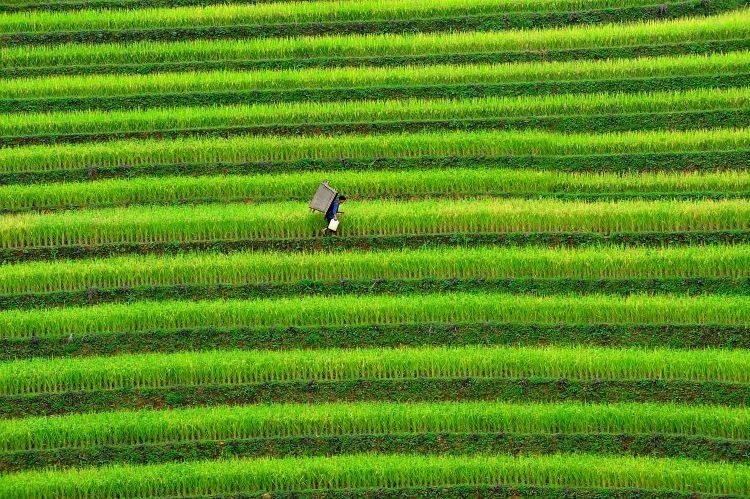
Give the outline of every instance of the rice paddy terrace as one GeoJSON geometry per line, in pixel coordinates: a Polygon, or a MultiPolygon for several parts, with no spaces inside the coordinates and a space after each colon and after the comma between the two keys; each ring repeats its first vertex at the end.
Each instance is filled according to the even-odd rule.
{"type": "Polygon", "coordinates": [[[311,497],[539,497],[678,498],[750,496],[750,4],[745,0],[234,0],[3,0],[0,14],[0,498],[311,497]],[[308,200],[324,179],[348,197],[338,236],[322,236],[323,216],[308,211],[308,200]]]}

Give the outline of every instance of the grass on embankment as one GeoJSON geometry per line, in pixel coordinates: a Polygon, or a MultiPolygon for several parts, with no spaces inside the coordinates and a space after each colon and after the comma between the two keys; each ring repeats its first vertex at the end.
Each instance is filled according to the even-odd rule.
{"type": "Polygon", "coordinates": [[[744,9],[716,16],[661,22],[645,22],[622,25],[617,25],[478,33],[379,35],[363,35],[259,39],[236,41],[204,41],[167,43],[153,42],[142,42],[130,44],[67,44],[56,46],[20,47],[0,49],[0,65],[19,68],[24,67],[66,65],[135,64],[220,60],[263,59],[286,59],[320,57],[363,57],[505,51],[518,51],[568,49],[584,47],[602,47],[741,39],[750,35],[750,10],[744,9]]]}
{"type": "Polygon", "coordinates": [[[591,61],[524,63],[512,64],[437,65],[384,68],[317,68],[289,70],[226,71],[114,75],[54,76],[39,78],[0,79],[0,97],[5,99],[122,96],[160,93],[264,91],[319,88],[392,87],[407,87],[423,85],[444,85],[508,83],[645,78],[674,76],[732,74],[750,72],[750,51],[741,51],[722,54],[669,56],[591,61]]]}
{"type": "MultiPolygon", "coordinates": [[[[22,113],[6,115],[0,125],[0,136],[20,137],[47,134],[92,134],[96,136],[119,132],[158,134],[160,131],[272,126],[388,122],[435,120],[480,120],[527,117],[533,116],[608,115],[643,113],[679,113],[684,112],[741,109],[750,107],[750,88],[698,89],[684,91],[662,91],[632,94],[614,94],[564,95],[478,98],[462,100],[442,99],[377,100],[371,101],[279,103],[273,104],[185,107],[143,110],[101,111],[92,110],[45,113],[22,113]]],[[[723,123],[728,129],[732,123],[723,123]]]]}
{"type": "Polygon", "coordinates": [[[499,402],[457,402],[401,404],[389,402],[361,403],[252,405],[208,407],[150,411],[130,411],[0,420],[0,451],[8,451],[120,445],[136,445],[193,441],[332,435],[419,433],[606,433],[695,435],[733,439],[750,439],[750,409],[666,404],[589,404],[575,403],[519,404],[499,402]]]}
{"type": "Polygon", "coordinates": [[[129,497],[142,497],[288,491],[312,489],[392,488],[460,485],[523,484],[587,487],[631,487],[641,489],[673,490],[742,495],[750,493],[750,467],[743,465],[705,463],[687,460],[621,457],[596,457],[588,455],[562,455],[521,457],[503,456],[416,456],[371,454],[333,457],[203,461],[185,463],[138,466],[117,466],[60,471],[54,470],[7,475],[0,478],[0,493],[23,499],[57,497],[96,498],[110,497],[113,492],[129,497]]]}
{"type": "Polygon", "coordinates": [[[48,262],[34,262],[4,266],[0,275],[0,293],[13,294],[149,286],[263,283],[295,283],[301,281],[333,281],[353,279],[496,278],[557,278],[602,279],[639,278],[643,279],[718,277],[740,278],[750,276],[750,245],[659,248],[655,249],[607,247],[595,248],[447,248],[389,251],[347,251],[304,253],[276,253],[244,252],[228,254],[186,254],[171,256],[126,256],[92,260],[48,262]]]}
{"type": "MultiPolygon", "coordinates": [[[[345,236],[388,236],[469,233],[483,234],[568,232],[606,234],[621,232],[679,232],[747,229],[750,216],[750,202],[746,200],[576,202],[552,200],[526,200],[467,199],[455,200],[399,202],[389,201],[362,201],[351,205],[343,220],[341,234],[345,236]]],[[[185,243],[208,241],[298,239],[318,236],[322,220],[320,215],[310,213],[305,204],[288,202],[270,205],[220,204],[168,207],[144,206],[60,212],[51,214],[32,213],[0,217],[0,247],[8,249],[18,248],[117,244],[185,243]]]]}

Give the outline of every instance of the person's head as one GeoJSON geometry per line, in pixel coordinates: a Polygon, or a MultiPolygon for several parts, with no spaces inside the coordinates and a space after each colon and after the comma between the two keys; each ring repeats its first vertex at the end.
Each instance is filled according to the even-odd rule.
{"type": "Polygon", "coordinates": [[[347,200],[346,196],[339,196],[338,201],[341,203],[345,202],[347,200]]]}

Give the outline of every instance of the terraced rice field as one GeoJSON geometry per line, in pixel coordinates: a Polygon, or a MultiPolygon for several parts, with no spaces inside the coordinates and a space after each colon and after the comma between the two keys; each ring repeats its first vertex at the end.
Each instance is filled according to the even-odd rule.
{"type": "Polygon", "coordinates": [[[541,497],[677,498],[750,496],[750,5],[747,0],[305,0],[5,0],[0,7],[0,498],[541,497]],[[338,235],[320,235],[324,217],[307,209],[314,190],[325,179],[347,197],[338,235]]]}

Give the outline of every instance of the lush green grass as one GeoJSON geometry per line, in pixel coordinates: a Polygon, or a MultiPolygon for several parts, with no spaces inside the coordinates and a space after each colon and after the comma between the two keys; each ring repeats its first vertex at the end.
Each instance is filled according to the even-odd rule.
{"type": "Polygon", "coordinates": [[[110,357],[61,358],[12,361],[0,364],[0,395],[106,390],[125,388],[167,387],[182,385],[229,384],[300,380],[354,380],[362,378],[393,379],[425,377],[463,378],[536,377],[583,379],[653,379],[750,383],[750,352],[742,350],[687,350],[572,347],[517,348],[507,347],[431,347],[427,348],[263,351],[220,351],[125,355],[110,357]]]}
{"type": "Polygon", "coordinates": [[[720,54],[586,61],[474,65],[435,65],[421,66],[346,68],[315,68],[295,70],[224,71],[114,75],[57,76],[0,80],[0,98],[47,98],[59,96],[88,96],[170,92],[212,92],[250,90],[281,90],[297,88],[328,88],[382,86],[399,86],[567,80],[574,80],[726,74],[750,72],[750,51],[720,54]]]}
{"type": "Polygon", "coordinates": [[[0,125],[0,135],[13,136],[45,134],[129,132],[156,132],[164,130],[274,125],[298,125],[314,123],[363,123],[412,120],[468,120],[504,117],[641,113],[663,113],[742,108],[750,108],[750,87],[726,89],[701,89],[673,92],[654,92],[634,94],[597,94],[509,97],[492,97],[460,100],[446,99],[377,100],[371,101],[282,103],[249,105],[185,107],[143,110],[107,111],[94,110],[44,113],[22,113],[6,115],[0,125]]]}
{"type": "Polygon", "coordinates": [[[369,454],[331,457],[207,461],[139,466],[116,466],[97,468],[27,472],[0,477],[0,495],[19,498],[100,498],[117,496],[138,497],[204,495],[238,492],[284,491],[306,489],[320,489],[445,486],[455,484],[528,484],[603,487],[634,487],[640,489],[661,489],[742,495],[750,493],[750,467],[743,465],[706,463],[686,460],[624,457],[596,457],[587,455],[513,456],[418,456],[369,454]]]}
{"type": "Polygon", "coordinates": [[[203,60],[219,60],[330,57],[362,57],[504,51],[565,49],[580,47],[614,47],[628,45],[673,43],[745,38],[750,36],[750,8],[714,16],[666,21],[533,30],[525,30],[479,33],[475,32],[438,34],[356,35],[286,38],[253,39],[236,41],[143,42],[128,44],[66,44],[53,46],[17,47],[0,49],[0,65],[8,67],[134,63],[138,64],[203,60]]]}
{"type": "MultiPolygon", "coordinates": [[[[588,232],[649,231],[734,230],[747,229],[750,212],[750,200],[699,201],[636,201],[578,202],[551,200],[529,200],[465,199],[461,200],[431,200],[407,202],[381,201],[361,201],[351,205],[343,218],[341,233],[349,236],[424,234],[463,232],[588,232]]],[[[0,247],[19,248],[34,246],[82,245],[123,243],[184,242],[214,240],[300,238],[317,236],[323,224],[322,215],[309,212],[305,203],[282,202],[268,205],[225,204],[157,207],[153,206],[74,211],[45,214],[32,213],[0,217],[0,247]]]]}
{"type": "Polygon", "coordinates": [[[553,278],[568,277],[598,279],[642,277],[647,278],[682,277],[729,277],[738,278],[750,276],[750,245],[731,246],[672,247],[655,249],[610,247],[557,249],[537,247],[501,248],[446,248],[392,251],[339,251],[335,253],[276,253],[244,252],[229,254],[185,254],[173,256],[124,256],[107,259],[25,263],[0,267],[0,293],[32,293],[82,289],[213,283],[241,283],[292,282],[308,280],[373,279],[388,278],[553,278]]]}
{"type": "Polygon", "coordinates": [[[356,2],[341,0],[314,1],[244,4],[223,4],[206,6],[117,10],[103,9],[68,12],[45,12],[35,11],[0,15],[0,33],[96,30],[146,29],[152,28],[230,26],[234,25],[318,22],[445,17],[473,15],[497,15],[514,12],[545,11],[574,11],[648,5],[653,5],[653,0],[411,0],[407,2],[384,2],[377,0],[361,0],[356,2]]]}
{"type": "Polygon", "coordinates": [[[0,210],[21,211],[40,209],[63,209],[71,207],[102,207],[122,204],[171,203],[211,201],[307,201],[322,179],[330,178],[336,187],[356,203],[357,199],[380,198],[475,196],[490,194],[517,197],[552,194],[557,195],[610,195],[689,194],[744,195],[750,192],[750,173],[744,171],[622,174],[612,173],[572,173],[555,171],[524,169],[445,168],[424,170],[311,172],[252,175],[223,175],[188,177],[138,177],[130,179],[110,179],[86,182],[0,186],[0,210]]]}
{"type": "Polygon", "coordinates": [[[533,130],[524,131],[434,132],[358,136],[358,135],[305,137],[265,137],[239,136],[226,139],[189,137],[172,140],[136,140],[70,145],[16,147],[0,149],[0,171],[14,172],[79,168],[93,165],[100,166],[135,165],[141,164],[288,161],[307,159],[337,160],[344,158],[372,158],[438,156],[491,156],[566,155],[723,150],[745,149],[750,147],[750,129],[733,129],[692,130],[685,132],[656,131],[589,134],[564,134],[533,130]]]}
{"type": "Polygon", "coordinates": [[[707,295],[699,297],[635,295],[625,297],[609,295],[570,295],[548,296],[472,293],[450,293],[400,296],[389,295],[286,298],[251,300],[138,302],[130,304],[107,304],[88,307],[74,307],[39,310],[0,310],[1,337],[60,336],[88,334],[207,327],[310,326],[333,323],[341,325],[414,323],[425,322],[457,322],[566,323],[585,324],[614,323],[663,324],[750,324],[750,298],[741,296],[728,297],[707,295]]]}
{"type": "Polygon", "coordinates": [[[495,432],[534,433],[645,433],[699,435],[736,439],[750,439],[750,409],[649,403],[637,404],[628,403],[607,405],[575,403],[521,404],[482,401],[478,402],[411,403],[407,404],[387,402],[312,404],[288,404],[206,407],[168,410],[111,412],[0,420],[0,449],[5,451],[110,445],[139,445],[147,443],[259,438],[293,436],[443,432],[470,433],[495,432]]]}

